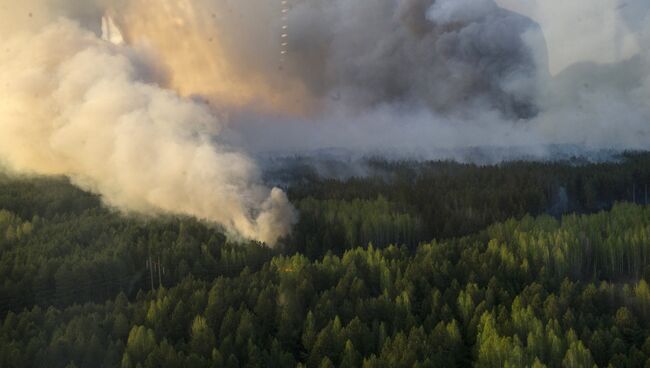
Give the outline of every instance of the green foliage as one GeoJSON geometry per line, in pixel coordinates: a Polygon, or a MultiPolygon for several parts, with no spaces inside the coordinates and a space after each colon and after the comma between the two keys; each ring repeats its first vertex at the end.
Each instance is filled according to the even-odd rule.
{"type": "Polygon", "coordinates": [[[618,161],[591,163],[578,160],[553,162],[507,162],[496,165],[463,164],[452,162],[425,162],[370,160],[364,163],[366,176],[341,179],[320,176],[304,167],[276,175],[289,177],[289,195],[302,214],[293,236],[287,243],[289,250],[303,253],[313,258],[323,256],[328,250],[340,255],[343,250],[366,245],[370,242],[381,248],[389,244],[404,244],[414,248],[421,242],[467,235],[477,232],[494,223],[522,217],[527,214],[536,215],[547,213],[557,217],[565,213],[590,213],[610,208],[616,201],[634,201],[642,205],[647,201],[645,184],[650,183],[650,154],[646,153],[623,154],[618,161]]]}
{"type": "MultiPolygon", "coordinates": [[[[257,269],[273,256],[273,251],[255,242],[235,243],[226,239],[220,229],[188,218],[168,218],[144,219],[123,216],[103,209],[97,201],[92,201],[93,206],[79,210],[74,207],[53,214],[41,209],[30,186],[24,192],[0,179],[0,189],[5,184],[18,197],[3,201],[0,194],[0,311],[12,310],[17,311],[34,305],[63,307],[71,304],[89,301],[102,302],[122,292],[131,298],[141,289],[150,289],[152,275],[156,288],[160,278],[163,285],[173,285],[189,275],[210,280],[219,275],[238,275],[244,268],[257,269]],[[166,269],[164,275],[148,270],[146,264],[150,255],[166,269]],[[43,213],[44,217],[36,215],[28,221],[17,214],[32,212],[43,213]],[[12,207],[15,213],[1,208],[5,205],[12,207]],[[72,214],[66,211],[80,211],[72,214]]],[[[57,180],[46,180],[56,188],[50,196],[62,195],[61,203],[76,203],[77,191],[69,185],[66,193],[57,180]]],[[[40,188],[43,184],[33,185],[40,188]]]]}
{"type": "Polygon", "coordinates": [[[127,302],[124,294],[103,303],[44,309],[38,307],[5,316],[0,333],[0,364],[5,367],[32,365],[93,367],[100,361],[107,366],[137,367],[172,366],[295,366],[298,361],[308,367],[335,366],[375,366],[408,367],[416,366],[547,367],[637,366],[650,358],[647,279],[636,279],[635,259],[644,255],[649,242],[629,235],[614,253],[599,247],[622,235],[647,229],[650,223],[650,209],[629,205],[616,205],[612,211],[584,216],[567,216],[560,222],[542,216],[497,224],[473,236],[421,245],[412,253],[406,247],[354,248],[339,256],[329,255],[313,262],[300,255],[276,256],[256,271],[245,269],[236,276],[220,276],[210,282],[189,276],[170,288],[141,294],[127,302]],[[609,269],[610,257],[623,257],[625,265],[609,269]],[[601,260],[599,272],[591,272],[589,256],[601,260]],[[565,253],[556,258],[556,248],[565,253]]]}
{"type": "Polygon", "coordinates": [[[296,234],[291,242],[295,244],[301,244],[304,248],[304,253],[312,258],[321,256],[326,243],[328,250],[338,253],[356,246],[372,244],[379,247],[384,247],[390,244],[402,244],[417,245],[418,241],[423,238],[422,222],[418,217],[400,209],[394,204],[390,203],[384,198],[380,196],[372,200],[358,200],[349,201],[330,200],[320,201],[313,198],[307,198],[297,202],[297,207],[300,213],[301,219],[295,230],[296,234]]]}
{"type": "Polygon", "coordinates": [[[253,242],[232,242],[215,226],[190,219],[166,217],[146,220],[117,214],[101,207],[97,197],[78,191],[61,179],[0,179],[0,196],[0,367],[9,367],[389,367],[631,367],[648,366],[650,358],[650,207],[610,202],[625,197],[623,182],[646,178],[647,157],[630,155],[624,163],[583,165],[514,163],[491,167],[438,163],[416,169],[409,163],[374,163],[388,173],[386,180],[364,179],[325,182],[321,179],[290,189],[302,216],[294,235],[284,240],[284,248],[271,250],[253,242]],[[567,210],[579,212],[561,217],[540,214],[552,208],[559,187],[565,187],[569,197],[567,210]],[[165,267],[161,285],[151,289],[151,272],[145,265],[150,256],[165,267]],[[584,214],[604,207],[608,211],[584,214]]]}

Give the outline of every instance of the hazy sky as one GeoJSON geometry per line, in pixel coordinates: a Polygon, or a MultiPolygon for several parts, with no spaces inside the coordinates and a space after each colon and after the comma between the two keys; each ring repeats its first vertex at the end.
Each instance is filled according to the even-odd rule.
{"type": "Polygon", "coordinates": [[[576,63],[588,61],[599,63],[613,63],[628,59],[640,51],[639,35],[642,30],[640,21],[646,17],[650,8],[650,2],[629,0],[573,0],[569,1],[559,0],[495,0],[500,6],[515,11],[528,17],[540,24],[548,50],[550,72],[555,75],[576,63]]]}

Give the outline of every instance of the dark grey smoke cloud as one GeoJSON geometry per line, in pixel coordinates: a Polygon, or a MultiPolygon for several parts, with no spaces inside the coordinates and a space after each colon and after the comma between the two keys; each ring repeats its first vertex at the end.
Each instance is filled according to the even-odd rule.
{"type": "Polygon", "coordinates": [[[385,1],[311,0],[297,3],[291,11],[289,21],[289,63],[286,73],[295,73],[315,96],[342,101],[356,111],[386,103],[428,107],[433,111],[444,113],[466,109],[471,106],[497,110],[509,118],[531,118],[537,111],[534,103],[536,70],[534,55],[521,36],[537,27],[530,19],[499,7],[491,0],[419,0],[385,1]]]}
{"type": "Polygon", "coordinates": [[[295,2],[289,16],[289,55],[280,73],[304,82],[309,92],[325,106],[320,112],[304,118],[260,115],[250,111],[233,115],[241,141],[253,151],[300,150],[340,147],[367,152],[393,152],[422,154],[447,149],[476,146],[527,147],[533,156],[549,155],[548,145],[583,146],[587,149],[650,149],[650,63],[650,5],[642,0],[573,1],[553,0],[399,0],[364,1],[348,0],[311,0],[295,2]]]}

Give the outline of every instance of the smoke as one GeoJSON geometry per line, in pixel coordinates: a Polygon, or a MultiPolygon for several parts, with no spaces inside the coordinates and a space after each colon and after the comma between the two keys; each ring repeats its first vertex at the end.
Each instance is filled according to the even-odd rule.
{"type": "MultiPolygon", "coordinates": [[[[590,147],[617,149],[648,149],[650,132],[650,109],[647,103],[650,97],[650,3],[637,0],[607,0],[596,3],[580,0],[573,2],[538,2],[536,9],[529,10],[532,17],[540,22],[548,49],[548,69],[551,76],[540,80],[539,84],[542,91],[538,104],[543,112],[530,125],[535,125],[538,135],[546,141],[556,143],[575,143],[590,147]]],[[[539,48],[538,44],[532,43],[528,47],[539,48]]]]}
{"type": "Polygon", "coordinates": [[[181,97],[157,86],[158,74],[148,55],[132,48],[115,46],[66,17],[51,17],[45,20],[46,6],[40,6],[18,15],[26,18],[25,26],[12,28],[2,36],[3,51],[0,55],[0,142],[0,156],[10,169],[17,172],[50,175],[68,175],[76,184],[100,194],[108,204],[125,210],[148,214],[164,212],[191,215],[221,224],[240,235],[273,244],[279,237],[288,233],[293,219],[293,211],[284,193],[278,189],[269,190],[261,185],[257,167],[246,155],[218,139],[224,126],[206,104],[181,97]],[[35,26],[28,20],[37,17],[35,26]]]}
{"type": "Polygon", "coordinates": [[[535,61],[520,35],[535,24],[523,16],[500,8],[491,0],[474,1],[394,0],[368,1],[340,0],[293,0],[281,1],[233,0],[133,0],[112,2],[110,14],[121,29],[128,44],[139,48],[152,50],[169,73],[166,86],[185,96],[199,95],[221,109],[250,110],[312,118],[325,113],[333,105],[359,114],[382,104],[407,104],[445,113],[473,106],[498,110],[511,119],[535,115],[534,96],[535,61]]]}
{"type": "MultiPolygon", "coordinates": [[[[234,66],[238,86],[252,86],[255,93],[228,107],[233,129],[230,134],[251,152],[298,151],[337,147],[374,153],[391,152],[433,152],[441,148],[481,146],[528,147],[535,156],[544,155],[548,145],[564,144],[596,149],[648,149],[650,110],[645,102],[650,98],[648,57],[649,43],[649,5],[641,0],[574,1],[466,0],[292,0],[286,21],[282,19],[280,2],[253,0],[230,1],[196,0],[189,2],[194,9],[204,9],[210,20],[192,28],[191,34],[202,35],[215,30],[224,51],[209,59],[234,66]],[[287,54],[281,55],[282,24],[287,25],[287,54]]],[[[167,26],[162,22],[146,39],[163,49],[167,26]]],[[[212,101],[224,101],[208,92],[200,94],[212,101]]]]}
{"type": "Polygon", "coordinates": [[[470,0],[27,0],[0,5],[0,156],[6,165],[19,172],[69,175],[77,184],[101,194],[107,203],[123,209],[147,213],[166,212],[188,214],[220,223],[235,232],[271,243],[290,230],[293,214],[282,191],[265,189],[253,156],[271,151],[300,152],[339,147],[359,152],[412,154],[424,158],[466,147],[492,146],[540,157],[549,153],[548,145],[567,144],[596,149],[649,149],[650,58],[650,5],[643,0],[470,0]]]}

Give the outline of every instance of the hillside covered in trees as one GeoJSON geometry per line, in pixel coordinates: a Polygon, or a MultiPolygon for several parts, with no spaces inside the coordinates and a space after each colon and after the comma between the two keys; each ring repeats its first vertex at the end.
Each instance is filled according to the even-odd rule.
{"type": "Polygon", "coordinates": [[[0,367],[8,367],[432,367],[455,366],[500,367],[650,367],[650,207],[646,207],[646,183],[650,183],[650,154],[628,154],[615,161],[600,163],[552,162],[516,162],[485,166],[447,162],[408,162],[368,161],[368,174],[334,179],[307,167],[287,173],[286,188],[301,216],[292,234],[273,249],[225,234],[221,228],[195,219],[164,216],[150,219],[102,207],[100,198],[74,188],[64,179],[0,177],[0,367]]]}

